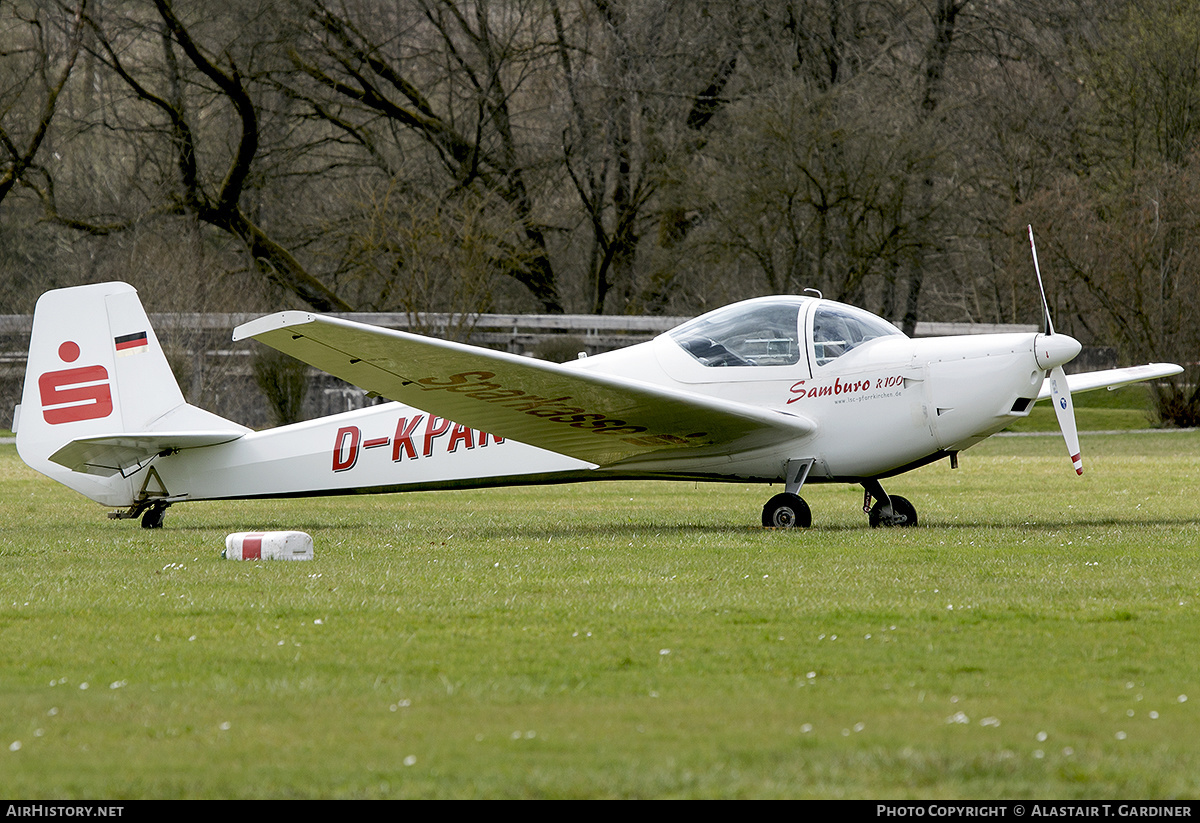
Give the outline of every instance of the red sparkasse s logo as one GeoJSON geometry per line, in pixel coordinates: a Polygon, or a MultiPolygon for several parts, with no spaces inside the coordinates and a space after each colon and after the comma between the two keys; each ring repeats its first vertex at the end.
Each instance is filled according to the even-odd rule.
{"type": "MultiPolygon", "coordinates": [[[[107,369],[100,365],[92,365],[44,373],[38,380],[44,419],[52,425],[107,417],[113,410],[112,398],[107,369]]],[[[78,359],[80,352],[79,346],[71,341],[65,341],[58,349],[59,358],[68,364],[78,359]]]]}

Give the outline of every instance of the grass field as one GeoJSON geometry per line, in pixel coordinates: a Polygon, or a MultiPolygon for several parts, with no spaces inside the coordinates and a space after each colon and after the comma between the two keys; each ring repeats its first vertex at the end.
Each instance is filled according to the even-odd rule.
{"type": "Polygon", "coordinates": [[[935,464],[886,484],[917,504],[921,528],[871,531],[856,487],[809,486],[814,528],[784,533],[755,528],[768,488],[674,483],[622,483],[306,501],[195,504],[173,507],[161,532],[104,519],[104,510],[27,470],[8,444],[0,450],[0,795],[32,798],[715,797],[988,798],[1159,798],[1200,796],[1200,501],[1200,433],[1083,436],[1086,475],[1076,478],[1056,437],[997,437],[963,454],[959,470],[935,464]],[[219,558],[227,532],[273,528],[306,530],[316,541],[313,562],[240,563],[219,558]]]}

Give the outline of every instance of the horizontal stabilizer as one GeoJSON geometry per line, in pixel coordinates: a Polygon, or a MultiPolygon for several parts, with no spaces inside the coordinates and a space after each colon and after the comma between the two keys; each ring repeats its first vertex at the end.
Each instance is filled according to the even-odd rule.
{"type": "MultiPolygon", "coordinates": [[[[1074,394],[1106,388],[1112,389],[1122,386],[1179,374],[1184,370],[1176,364],[1153,363],[1139,366],[1067,375],[1067,382],[1070,393],[1074,394]]],[[[1052,396],[1051,382],[1048,378],[1043,384],[1037,399],[1042,400],[1052,396]]]]}
{"type": "Polygon", "coordinates": [[[592,369],[549,363],[511,354],[303,312],[283,312],[250,322],[235,330],[234,340],[251,337],[369,391],[470,427],[605,467],[652,453],[669,458],[722,455],[812,434],[816,426],[810,419],[672,388],[634,381],[592,369]]]}
{"type": "Polygon", "coordinates": [[[120,473],[125,474],[135,471],[148,460],[158,455],[174,453],[182,450],[217,445],[238,439],[247,432],[243,428],[219,431],[159,432],[132,432],[93,436],[72,440],[49,457],[51,461],[74,471],[107,477],[120,473]]]}

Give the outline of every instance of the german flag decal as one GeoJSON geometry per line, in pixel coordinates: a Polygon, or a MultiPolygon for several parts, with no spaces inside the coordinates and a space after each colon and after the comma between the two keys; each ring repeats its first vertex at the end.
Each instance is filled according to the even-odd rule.
{"type": "Polygon", "coordinates": [[[148,343],[147,332],[143,331],[141,332],[119,336],[114,339],[115,350],[118,356],[123,356],[143,352],[148,350],[148,343]]]}

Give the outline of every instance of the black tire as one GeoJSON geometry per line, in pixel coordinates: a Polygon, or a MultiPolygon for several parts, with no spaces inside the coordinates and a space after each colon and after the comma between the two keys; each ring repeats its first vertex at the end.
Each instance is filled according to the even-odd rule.
{"type": "Polygon", "coordinates": [[[141,521],[141,527],[144,529],[157,529],[162,528],[167,507],[166,505],[153,505],[144,512],[141,521]]]}
{"type": "Polygon", "coordinates": [[[811,526],[811,511],[807,503],[797,495],[785,492],[776,495],[767,502],[763,509],[762,516],[762,525],[767,528],[807,528],[811,526]]]}
{"type": "Polygon", "coordinates": [[[881,511],[883,506],[883,501],[877,499],[869,512],[869,523],[871,528],[890,527],[914,527],[918,525],[917,513],[912,503],[904,497],[893,495],[890,498],[894,514],[905,518],[900,522],[884,522],[881,511]]]}

